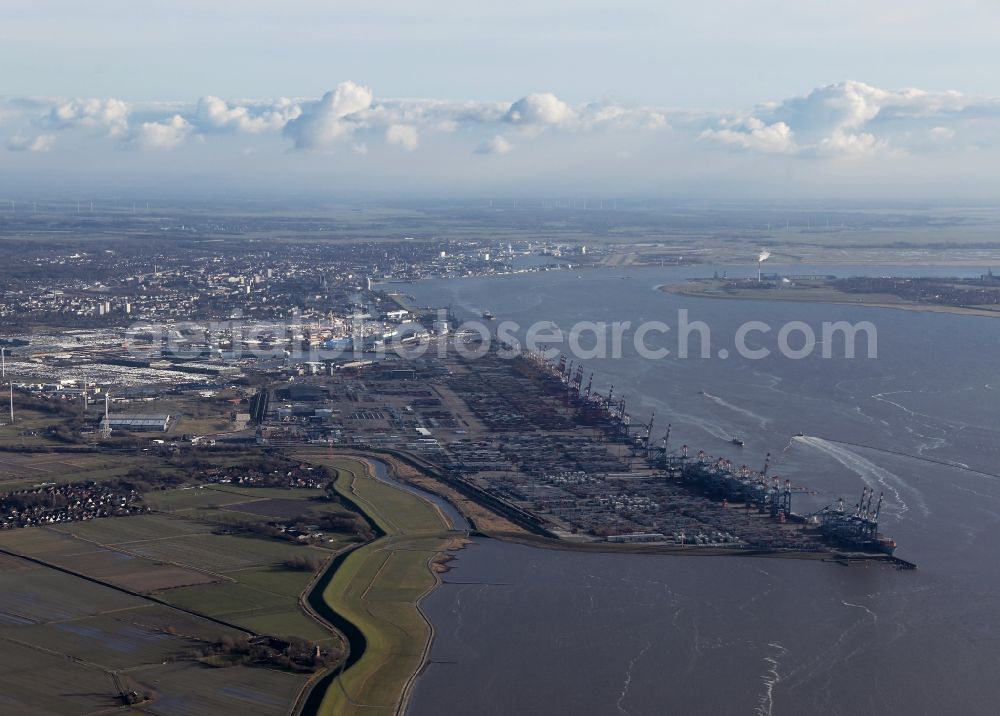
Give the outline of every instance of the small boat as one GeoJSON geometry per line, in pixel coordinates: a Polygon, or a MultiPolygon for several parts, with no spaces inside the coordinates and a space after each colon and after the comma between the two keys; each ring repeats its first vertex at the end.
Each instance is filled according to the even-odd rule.
{"type": "Polygon", "coordinates": [[[796,437],[803,437],[805,436],[803,432],[802,433],[801,431],[796,434],[796,437]]]}
{"type": "Polygon", "coordinates": [[[735,445],[739,447],[743,447],[745,444],[744,440],[737,436],[734,436],[731,441],[733,445],[735,445]]]}
{"type": "Polygon", "coordinates": [[[488,320],[493,320],[495,319],[495,315],[492,311],[486,310],[485,309],[482,314],[483,319],[488,320]]]}

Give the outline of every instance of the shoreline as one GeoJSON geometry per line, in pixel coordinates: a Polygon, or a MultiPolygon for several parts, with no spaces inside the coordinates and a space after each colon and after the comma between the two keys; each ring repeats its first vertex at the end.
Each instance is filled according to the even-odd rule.
{"type": "Polygon", "coordinates": [[[853,294],[835,292],[845,297],[843,300],[827,296],[810,297],[806,295],[797,294],[793,296],[782,295],[773,291],[761,292],[761,295],[747,295],[747,293],[727,293],[699,288],[696,283],[699,279],[692,279],[685,283],[661,284],[656,286],[655,290],[669,294],[696,298],[753,301],[777,301],[791,303],[817,303],[831,305],[844,305],[874,308],[893,309],[924,313],[938,313],[989,318],[1000,318],[1000,311],[939,304],[922,304],[904,301],[895,302],[880,300],[871,300],[872,294],[859,294],[857,300],[848,300],[853,294]]]}
{"type": "Polygon", "coordinates": [[[319,716],[326,713],[344,713],[340,707],[347,706],[349,712],[363,713],[372,708],[403,714],[413,683],[427,665],[435,629],[419,604],[441,584],[440,571],[434,567],[443,555],[462,546],[468,532],[455,523],[435,501],[433,493],[419,494],[424,491],[398,476],[392,462],[371,454],[352,452],[330,455],[303,451],[298,454],[305,462],[340,458],[354,461],[364,467],[364,479],[405,496],[431,510],[435,524],[410,522],[405,504],[378,507],[354,489],[357,473],[340,466],[348,484],[343,484],[339,475],[335,487],[337,493],[373,527],[377,536],[335,555],[312,584],[305,598],[308,605],[339,632],[347,647],[347,656],[336,668],[314,679],[307,693],[299,697],[300,708],[296,713],[306,716],[319,716]],[[417,646],[417,633],[406,633],[401,639],[401,654],[409,653],[416,667],[403,673],[384,673],[387,655],[397,654],[382,627],[388,623],[398,630],[401,626],[379,617],[379,599],[369,600],[369,593],[378,591],[388,563],[388,556],[371,572],[365,572],[383,554],[391,556],[400,551],[411,554],[427,553],[420,563],[429,583],[413,597],[389,601],[390,604],[407,604],[412,608],[426,634],[420,641],[418,653],[412,653],[406,644],[417,646]],[[347,580],[338,594],[343,604],[332,602],[327,593],[353,556],[347,580]],[[377,695],[393,703],[374,703],[367,691],[369,678],[380,674],[385,682],[377,695]],[[349,692],[342,679],[352,677],[366,655],[372,663],[349,692]],[[379,474],[375,461],[384,464],[388,481],[379,474]],[[339,686],[343,704],[331,703],[330,698],[339,698],[334,690],[339,686]],[[368,615],[370,622],[355,617],[355,611],[368,615]]]}
{"type": "MultiPolygon", "coordinates": [[[[453,488],[426,469],[403,460],[400,455],[349,451],[332,456],[356,460],[366,466],[367,478],[417,499],[433,508],[453,539],[464,533],[465,537],[496,540],[513,545],[586,554],[628,554],[685,557],[737,557],[810,560],[846,565],[853,561],[875,562],[891,566],[899,561],[888,555],[842,553],[830,548],[810,551],[701,546],[570,541],[519,530],[482,529],[476,525],[470,512],[470,504],[481,510],[492,511],[468,495],[455,495],[453,488]],[[433,497],[445,501],[469,524],[469,529],[458,528],[433,497]],[[399,486],[382,480],[376,471],[375,460],[384,464],[389,475],[399,486]],[[421,478],[419,484],[410,476],[399,474],[407,466],[421,478]]],[[[310,586],[304,600],[341,635],[348,647],[347,658],[335,669],[317,678],[299,701],[303,706],[296,712],[304,716],[320,716],[323,712],[322,705],[339,679],[361,660],[368,646],[369,637],[360,626],[338,611],[323,596],[339,570],[350,556],[394,536],[380,528],[377,519],[337,486],[337,491],[377,530],[375,539],[350,548],[334,556],[310,586]]],[[[445,542],[421,563],[433,580],[413,601],[412,605],[427,629],[427,637],[421,646],[418,667],[409,673],[392,710],[398,716],[405,713],[416,681],[427,667],[435,637],[435,628],[422,609],[422,602],[442,584],[441,571],[434,566],[441,556],[465,545],[445,542]]],[[[322,458],[326,455],[305,452],[301,457],[322,458]]]]}
{"type": "MultiPolygon", "coordinates": [[[[720,546],[677,545],[666,543],[618,543],[599,541],[578,541],[543,535],[517,528],[516,524],[508,523],[514,530],[501,530],[477,525],[468,511],[469,504],[489,512],[490,507],[477,502],[473,497],[451,494],[454,488],[424,467],[416,468],[424,479],[419,485],[397,473],[398,457],[394,454],[377,453],[377,459],[390,466],[399,481],[429,493],[448,502],[472,525],[471,536],[538,548],[582,553],[629,554],[698,557],[753,557],[773,559],[796,559],[816,561],[835,561],[848,553],[828,547],[815,550],[744,548],[720,546]]],[[[892,557],[879,553],[854,553],[871,562],[889,562],[892,557]]]]}

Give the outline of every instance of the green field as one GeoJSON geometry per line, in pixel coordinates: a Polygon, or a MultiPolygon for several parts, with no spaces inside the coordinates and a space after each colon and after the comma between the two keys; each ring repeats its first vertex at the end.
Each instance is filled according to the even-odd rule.
{"type": "Polygon", "coordinates": [[[292,635],[318,642],[325,642],[336,639],[326,628],[304,613],[298,605],[298,598],[312,580],[313,574],[303,571],[295,571],[269,566],[229,572],[226,576],[237,581],[178,588],[164,592],[160,596],[172,604],[243,626],[256,632],[285,636],[292,635]]]}
{"type": "Polygon", "coordinates": [[[414,495],[379,482],[371,477],[365,464],[359,461],[302,452],[297,456],[340,470],[336,486],[339,492],[352,500],[380,526],[386,535],[350,553],[340,566],[323,594],[324,600],[339,614],[360,628],[367,640],[367,646],[360,660],[332,683],[322,703],[321,712],[333,716],[360,714],[395,713],[407,684],[421,666],[430,636],[430,628],[417,608],[417,603],[437,582],[430,568],[431,560],[451,545],[455,535],[449,532],[446,520],[432,504],[414,495]]]}
{"type": "Polygon", "coordinates": [[[213,509],[230,504],[243,501],[248,498],[241,495],[234,494],[209,487],[185,487],[180,488],[156,491],[144,495],[144,500],[151,509],[168,512],[184,513],[200,509],[213,509]]]}
{"type": "MultiPolygon", "coordinates": [[[[150,491],[146,496],[155,513],[0,532],[0,547],[167,603],[260,634],[307,639],[335,652],[344,649],[339,635],[306,612],[298,601],[316,576],[312,571],[288,568],[286,561],[304,558],[323,566],[337,551],[349,545],[350,536],[334,533],[307,544],[243,531],[242,524],[286,520],[327,512],[344,512],[342,505],[322,499],[326,493],[319,489],[242,488],[224,484],[150,491]]],[[[82,661],[67,682],[95,684],[90,693],[84,689],[53,711],[85,713],[113,706],[109,670],[140,671],[131,682],[156,696],[142,711],[160,714],[217,713],[287,713],[307,677],[242,666],[212,668],[190,661],[205,644],[239,632],[197,617],[11,557],[0,556],[0,645],[13,638],[20,648],[82,661]],[[158,665],[179,658],[184,665],[171,665],[161,679],[158,665]]],[[[114,477],[137,467],[146,471],[177,470],[156,456],[0,452],[0,470],[12,485],[114,477]]],[[[10,696],[0,696],[0,714],[9,706],[23,710],[32,697],[15,689],[10,696]]],[[[224,464],[240,457],[209,456],[224,464]]]]}
{"type": "MultiPolygon", "coordinates": [[[[262,634],[298,637],[339,649],[341,637],[304,610],[299,599],[310,587],[316,574],[288,568],[286,562],[304,556],[321,565],[352,544],[346,535],[332,534],[308,545],[244,532],[241,526],[345,509],[342,505],[320,499],[325,491],[243,487],[224,484],[156,490],[146,494],[153,513],[0,533],[0,547],[262,634]]],[[[80,660],[67,683],[97,678],[109,670],[141,669],[132,682],[154,693],[154,701],[140,710],[150,713],[179,714],[217,703],[221,713],[235,712],[244,700],[254,713],[285,712],[306,679],[283,674],[255,681],[247,667],[209,668],[182,659],[206,641],[215,641],[228,631],[225,627],[81,579],[12,558],[0,557],[0,641],[15,639],[18,647],[80,660]],[[182,697],[165,681],[174,679],[191,694],[182,697]],[[163,667],[151,666],[180,657],[182,662],[163,667]]],[[[368,644],[360,660],[336,681],[323,700],[323,714],[394,712],[409,681],[422,664],[431,631],[415,605],[437,581],[429,563],[456,539],[436,507],[423,499],[375,480],[360,460],[304,451],[299,457],[338,469],[337,490],[360,507],[385,534],[348,554],[322,595],[335,611],[361,628],[368,644]]],[[[14,486],[85,479],[109,479],[135,469],[177,469],[150,455],[24,454],[0,452],[0,480],[14,486]]],[[[96,711],[108,705],[103,684],[95,701],[73,696],[55,712],[96,711]]],[[[14,696],[0,698],[0,707],[30,703],[16,688],[14,696]]]]}
{"type": "Polygon", "coordinates": [[[138,712],[161,716],[192,716],[204,714],[212,716],[285,716],[305,681],[305,677],[267,669],[242,667],[210,668],[189,662],[163,664],[142,673],[143,679],[153,682],[162,696],[138,712]]]}
{"type": "Polygon", "coordinates": [[[144,593],[160,589],[211,582],[217,578],[203,572],[151,560],[83,542],[69,535],[46,529],[25,529],[0,533],[0,548],[5,548],[102,581],[135,592],[144,593]]]}
{"type": "MultiPolygon", "coordinates": [[[[339,642],[339,637],[303,611],[298,598],[315,576],[311,572],[290,570],[281,565],[286,560],[306,556],[322,564],[346,544],[341,535],[333,535],[322,542],[305,545],[281,540],[232,534],[199,534],[182,532],[173,537],[121,543],[117,546],[151,559],[203,569],[220,577],[215,582],[157,592],[157,596],[173,604],[239,625],[255,632],[283,636],[295,636],[322,643],[339,642]]],[[[277,488],[237,488],[226,485],[214,485],[201,488],[168,490],[151,494],[150,504],[170,514],[156,517],[182,525],[207,527],[212,524],[231,524],[235,522],[265,522],[276,518],[238,511],[239,505],[280,499],[291,505],[302,504],[296,511],[301,514],[341,509],[333,503],[317,502],[312,499],[323,494],[323,490],[292,490],[277,488]]]]}
{"type": "Polygon", "coordinates": [[[0,650],[0,714],[45,714],[49,716],[75,716],[88,713],[98,713],[115,705],[110,677],[101,668],[68,659],[64,656],[45,652],[30,646],[6,642],[0,650]],[[38,704],[44,700],[44,710],[38,704]]]}
{"type": "MultiPolygon", "coordinates": [[[[290,516],[344,510],[338,504],[314,499],[325,494],[320,489],[241,488],[224,485],[203,486],[149,492],[149,504],[160,513],[62,524],[51,527],[0,532],[0,546],[137,592],[148,593],[171,604],[235,624],[258,633],[298,637],[326,643],[340,638],[305,612],[299,604],[299,597],[315,576],[311,572],[285,569],[284,561],[304,557],[323,565],[335,552],[348,544],[344,535],[331,534],[322,541],[304,544],[228,530],[239,522],[261,523],[281,518],[240,511],[240,506],[275,505],[290,516]]],[[[83,455],[95,468],[106,469],[106,463],[83,455]]]]}
{"type": "Polygon", "coordinates": [[[207,713],[240,716],[251,706],[254,713],[282,714],[304,683],[306,677],[241,666],[211,670],[186,659],[191,651],[210,641],[240,633],[208,621],[86,580],[5,555],[0,563],[0,713],[70,715],[111,712],[117,705],[111,672],[116,671],[127,689],[155,696],[146,713],[207,713]],[[173,674],[183,675],[186,681],[173,681],[173,674]],[[261,708],[247,701],[259,698],[261,708]],[[179,711],[180,698],[187,705],[179,711]]]}
{"type": "MultiPolygon", "coordinates": [[[[177,472],[172,468],[163,465],[161,460],[145,453],[112,455],[87,452],[69,453],[49,452],[23,453],[0,451],[0,491],[11,491],[29,488],[42,483],[64,483],[91,480],[98,482],[124,476],[133,468],[154,469],[160,472],[177,472]]],[[[7,428],[0,428],[0,433],[7,428]]]]}

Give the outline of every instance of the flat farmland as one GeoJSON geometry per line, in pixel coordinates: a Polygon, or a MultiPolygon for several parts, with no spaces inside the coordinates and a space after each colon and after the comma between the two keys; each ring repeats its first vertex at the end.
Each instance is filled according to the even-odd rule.
{"type": "Polygon", "coordinates": [[[157,698],[149,705],[136,709],[139,713],[154,714],[158,716],[199,716],[203,714],[214,716],[284,716],[306,680],[305,676],[264,669],[244,667],[210,668],[188,662],[161,665],[135,675],[135,679],[157,692],[157,698]]]}
{"type": "Polygon", "coordinates": [[[156,458],[145,455],[113,455],[85,452],[77,453],[17,453],[0,451],[0,490],[7,491],[28,488],[44,482],[64,483],[91,480],[99,482],[123,476],[133,468],[140,467],[148,469],[169,470],[156,458]]]}
{"type": "Polygon", "coordinates": [[[287,569],[281,563],[288,558],[307,557],[320,564],[330,556],[330,550],[308,546],[238,537],[218,536],[224,551],[215,553],[216,565],[225,581],[166,590],[158,594],[159,598],[181,607],[218,618],[256,632],[284,636],[297,636],[319,642],[337,638],[329,630],[304,612],[299,603],[299,596],[313,579],[312,571],[287,569]],[[255,561],[253,566],[222,571],[225,564],[231,565],[255,561]],[[268,548],[244,557],[242,551],[259,545],[268,548]]]}
{"type": "Polygon", "coordinates": [[[234,622],[259,632],[281,636],[297,636],[321,644],[336,644],[338,648],[342,641],[341,637],[333,634],[299,609],[276,608],[269,610],[262,610],[252,613],[234,616],[234,622]]]}
{"type": "Polygon", "coordinates": [[[49,654],[27,646],[5,641],[0,652],[0,713],[8,714],[50,716],[76,716],[112,708],[117,705],[109,676],[100,667],[84,665],[57,654],[49,654]]]}
{"type": "MultiPolygon", "coordinates": [[[[330,511],[343,512],[342,504],[314,499],[325,495],[322,489],[242,488],[225,484],[149,491],[145,496],[154,513],[0,532],[0,548],[112,585],[162,600],[162,605],[17,558],[0,555],[0,642],[43,654],[58,654],[57,661],[80,664],[79,686],[57,708],[25,709],[24,703],[38,703],[37,692],[20,694],[16,687],[0,696],[0,713],[94,713],[115,707],[109,671],[118,671],[129,687],[154,698],[136,710],[152,714],[285,714],[307,678],[276,670],[241,666],[209,667],[192,660],[203,646],[242,633],[210,620],[217,619],[258,634],[302,638],[341,651],[341,637],[305,611],[299,601],[320,567],[348,543],[349,536],[333,534],[307,544],[253,533],[244,529],[244,523],[281,522],[330,511]]],[[[3,467],[14,479],[0,488],[87,479],[108,479],[147,465],[149,470],[173,469],[148,456],[37,454],[0,454],[15,458],[3,467]]]]}
{"type": "Polygon", "coordinates": [[[151,492],[144,495],[144,500],[151,509],[166,512],[197,515],[196,511],[200,509],[216,509],[232,503],[246,501],[246,497],[240,494],[235,494],[208,486],[197,486],[171,489],[151,492]]]}
{"type": "Polygon", "coordinates": [[[0,452],[0,482],[5,483],[12,480],[34,480],[35,482],[54,481],[53,477],[65,471],[65,466],[59,458],[64,457],[56,454],[37,453],[33,454],[0,452]]]}
{"type": "Polygon", "coordinates": [[[141,663],[155,663],[182,656],[201,645],[198,641],[170,634],[165,631],[136,623],[146,606],[133,609],[77,619],[26,626],[7,626],[0,628],[0,635],[39,648],[68,655],[74,659],[99,665],[106,669],[124,669],[141,663]]]}
{"type": "Polygon", "coordinates": [[[40,567],[31,567],[21,570],[11,570],[0,573],[0,622],[17,624],[59,621],[91,616],[108,611],[126,609],[147,604],[144,600],[62,573],[40,567]]]}
{"type": "Polygon", "coordinates": [[[213,526],[192,520],[180,519],[164,515],[148,514],[124,517],[100,519],[81,522],[66,523],[52,528],[56,530],[98,543],[112,545],[127,544],[152,540],[167,539],[189,535],[211,533],[213,526]]]}
{"type": "Polygon", "coordinates": [[[119,707],[110,672],[116,670],[125,687],[153,697],[141,711],[150,714],[284,714],[305,681],[305,677],[267,669],[243,667],[208,668],[186,658],[206,642],[237,635],[241,633],[200,618],[69,575],[8,556],[1,556],[0,581],[0,713],[57,716],[109,712],[119,707]]]}
{"type": "MultiPolygon", "coordinates": [[[[16,420],[13,424],[8,423],[5,415],[4,424],[0,426],[0,446],[35,446],[52,444],[40,433],[51,426],[61,423],[65,419],[49,413],[21,407],[16,414],[16,420]],[[34,435],[28,435],[24,433],[38,433],[34,435]]],[[[9,391],[4,393],[3,398],[8,399],[9,391]]],[[[15,393],[15,405],[18,397],[15,393]]]]}
{"type": "Polygon", "coordinates": [[[172,604],[214,617],[238,619],[239,615],[264,610],[268,610],[286,605],[288,596],[234,582],[221,582],[209,588],[203,586],[193,587],[181,587],[170,590],[164,597],[172,604]]]}
{"type": "Polygon", "coordinates": [[[123,543],[131,551],[154,560],[164,561],[219,573],[251,567],[277,564],[286,559],[301,556],[312,548],[290,542],[233,535],[195,534],[138,542],[123,543]]]}
{"type": "Polygon", "coordinates": [[[2,554],[0,554],[0,574],[28,569],[32,568],[32,565],[20,559],[2,554]]]}
{"type": "Polygon", "coordinates": [[[8,549],[133,591],[142,593],[179,586],[208,583],[216,579],[206,573],[140,557],[85,541],[65,532],[44,528],[6,531],[0,534],[0,547],[8,549]]]}
{"type": "Polygon", "coordinates": [[[245,499],[280,499],[287,498],[299,500],[309,500],[314,497],[318,497],[324,494],[323,489],[304,488],[258,487],[236,487],[229,485],[218,485],[213,488],[222,493],[241,496],[245,499]]]}
{"type": "Polygon", "coordinates": [[[323,506],[319,504],[314,505],[307,501],[298,499],[267,498],[258,500],[239,502],[227,505],[221,509],[232,512],[238,512],[266,517],[274,519],[291,519],[309,512],[323,511],[323,506]]]}
{"type": "Polygon", "coordinates": [[[216,641],[225,635],[236,636],[243,634],[241,631],[229,628],[191,614],[187,614],[163,605],[153,603],[140,609],[128,611],[128,617],[132,624],[145,628],[198,641],[216,641]]]}
{"type": "Polygon", "coordinates": [[[311,502],[311,498],[323,494],[323,490],[249,489],[237,492],[195,488],[190,490],[175,490],[165,497],[185,507],[175,512],[69,523],[50,528],[11,531],[0,535],[0,546],[133,590],[150,594],[179,607],[239,625],[253,632],[305,638],[320,642],[338,638],[302,610],[298,597],[314,576],[311,571],[285,568],[284,562],[305,557],[319,566],[345,542],[336,539],[311,545],[264,537],[219,533],[219,522],[264,521],[281,517],[201,507],[211,501],[238,501],[244,510],[262,506],[264,512],[298,516],[311,510],[339,509],[335,504],[311,502]]]}

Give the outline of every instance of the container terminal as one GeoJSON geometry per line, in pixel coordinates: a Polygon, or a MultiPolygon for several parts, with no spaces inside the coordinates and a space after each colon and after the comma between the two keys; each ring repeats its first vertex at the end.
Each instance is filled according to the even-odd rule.
{"type": "Polygon", "coordinates": [[[523,531],[570,546],[629,545],[633,548],[738,553],[852,554],[869,559],[892,558],[894,543],[877,532],[880,501],[867,492],[854,511],[835,504],[807,516],[793,512],[792,497],[803,490],[770,474],[767,462],[759,471],[670,442],[670,426],[658,433],[655,414],[645,423],[631,419],[626,396],[611,387],[604,394],[595,389],[583,366],[563,357],[554,360],[494,343],[473,356],[451,351],[444,356],[399,358],[299,370],[260,389],[250,401],[252,437],[260,444],[278,446],[309,443],[395,454],[411,461],[455,491],[505,517],[523,531]]]}
{"type": "MultiPolygon", "coordinates": [[[[557,362],[548,360],[539,352],[525,354],[528,361],[555,393],[561,386],[566,392],[569,403],[576,407],[578,418],[582,423],[601,426],[611,438],[624,442],[650,466],[659,470],[662,475],[728,507],[742,505],[743,511],[766,516],[781,525],[798,524],[803,532],[815,535],[825,545],[853,552],[892,555],[896,548],[896,541],[878,532],[878,520],[885,497],[880,493],[874,506],[874,490],[866,487],[852,510],[846,510],[842,499],[807,516],[792,511],[792,483],[769,474],[770,453],[766,458],[762,471],[754,471],[746,465],[735,467],[729,459],[712,457],[700,450],[692,457],[690,447],[684,444],[677,451],[669,451],[670,425],[658,443],[653,440],[654,414],[646,424],[634,425],[626,409],[625,396],[615,396],[613,385],[606,396],[592,391],[593,373],[583,388],[584,371],[580,365],[574,372],[572,363],[561,356],[557,362]]],[[[743,440],[734,437],[733,443],[742,448],[743,440]]]]}

